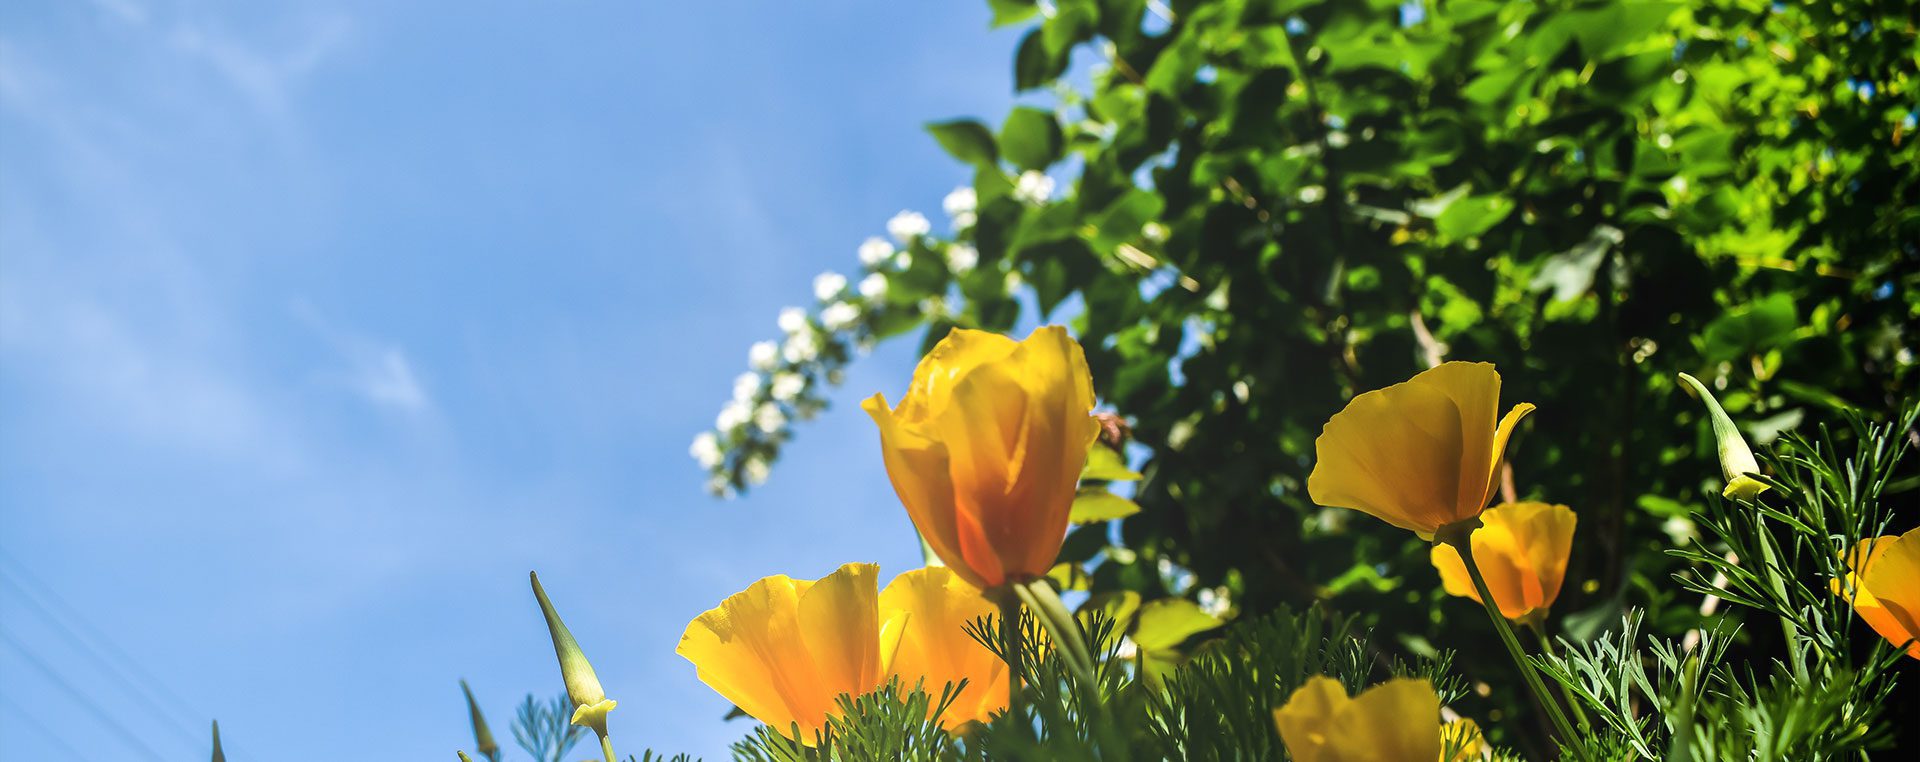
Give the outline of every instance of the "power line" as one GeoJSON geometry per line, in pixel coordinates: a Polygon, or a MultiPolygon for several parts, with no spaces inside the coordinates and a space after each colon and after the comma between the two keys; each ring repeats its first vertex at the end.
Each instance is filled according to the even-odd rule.
{"type": "Polygon", "coordinates": [[[73,758],[90,762],[90,758],[70,744],[60,735],[49,729],[25,708],[0,694],[0,705],[11,708],[15,714],[26,720],[28,727],[32,727],[46,738],[62,749],[73,758]]]}
{"type": "MultiPolygon", "coordinates": [[[[205,741],[193,728],[208,720],[193,705],[164,682],[142,667],[140,663],[85,617],[52,588],[40,580],[19,560],[0,547],[0,578],[25,594],[21,597],[33,605],[40,617],[67,634],[73,643],[88,654],[97,664],[104,660],[116,664],[120,670],[107,670],[132,692],[142,697],[150,706],[159,705],[172,709],[167,719],[173,720],[175,729],[184,731],[194,747],[205,741]],[[10,575],[5,566],[13,567],[10,575]]],[[[237,759],[255,759],[245,748],[228,741],[226,745],[230,757],[237,759]]]]}
{"type": "MultiPolygon", "coordinates": [[[[38,579],[19,561],[0,548],[0,561],[15,568],[10,576],[0,569],[0,578],[11,576],[13,586],[29,593],[32,598],[44,598],[56,612],[74,624],[74,628],[68,628],[56,621],[55,625],[74,638],[80,646],[104,652],[125,668],[123,675],[128,674],[140,679],[150,691],[171,703],[175,711],[185,713],[172,718],[195,727],[206,718],[190,708],[191,704],[141,667],[139,663],[81,615],[59,595],[38,579]],[[82,638],[72,634],[75,628],[88,637],[82,638]]],[[[52,611],[30,599],[41,611],[43,616],[53,622],[52,611]]]]}
{"type": "Polygon", "coordinates": [[[167,762],[163,758],[135,734],[106,712],[89,696],[78,689],[37,655],[23,645],[4,629],[0,629],[0,641],[10,646],[46,677],[83,707],[93,716],[130,746],[156,762],[167,762]]]}
{"type": "MultiPolygon", "coordinates": [[[[134,682],[123,669],[102,656],[77,633],[34,598],[32,591],[10,577],[4,568],[0,568],[0,581],[22,593],[21,599],[71,642],[78,646],[77,650],[103,672],[116,680],[143,704],[169,722],[165,724],[190,744],[197,745],[205,739],[181,726],[179,717],[170,714],[169,710],[134,682]]],[[[186,711],[175,704],[174,711],[186,711]]]]}

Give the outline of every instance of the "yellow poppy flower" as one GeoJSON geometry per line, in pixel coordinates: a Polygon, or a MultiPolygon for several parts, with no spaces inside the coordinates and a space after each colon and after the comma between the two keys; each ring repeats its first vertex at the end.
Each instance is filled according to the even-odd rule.
{"type": "Polygon", "coordinates": [[[902,689],[910,689],[918,682],[937,703],[944,686],[966,680],[967,684],[942,717],[942,725],[952,731],[970,720],[983,722],[1006,708],[1009,691],[1006,663],[965,632],[968,623],[997,612],[996,607],[947,567],[930,567],[904,573],[891,582],[880,595],[880,605],[890,622],[903,627],[889,672],[900,679],[902,689]]]}
{"type": "Polygon", "coordinates": [[[898,407],[890,410],[883,395],[875,395],[862,405],[879,427],[888,474],[918,531],[939,558],[970,584],[983,589],[1044,576],[1053,566],[1065,534],[1080,471],[1100,426],[1090,413],[1095,399],[1083,351],[1060,326],[1047,326],[1019,342],[997,334],[955,328],[917,366],[910,389],[898,407]]]}
{"type": "Polygon", "coordinates": [[[1439,762],[1465,762],[1490,758],[1492,750],[1478,726],[1472,719],[1462,718],[1444,724],[1441,729],[1442,743],[1442,757],[1439,762]],[[1455,750],[1451,756],[1446,753],[1449,747],[1455,750]]]}
{"type": "MultiPolygon", "coordinates": [[[[1472,534],[1471,542],[1475,559],[1502,615],[1512,620],[1542,619],[1562,588],[1576,522],[1576,514],[1566,506],[1532,502],[1502,504],[1480,514],[1484,526],[1472,534]]],[[[1451,545],[1437,544],[1430,550],[1431,562],[1439,572],[1447,594],[1479,600],[1479,596],[1457,549],[1451,545]]]]}
{"type": "Polygon", "coordinates": [[[1857,614],[1877,633],[1896,646],[1906,645],[1909,656],[1920,660],[1920,616],[1920,527],[1898,536],[1884,536],[1863,541],[1845,557],[1850,569],[1843,588],[1840,579],[1832,582],[1835,593],[1845,596],[1851,591],[1851,602],[1857,614]]]}
{"type": "Polygon", "coordinates": [[[1307,483],[1310,496],[1321,505],[1359,510],[1430,539],[1440,527],[1475,517],[1485,508],[1495,486],[1495,476],[1511,431],[1535,406],[1521,402],[1496,422],[1501,377],[1489,363],[1448,362],[1419,374],[1406,382],[1358,395],[1329,420],[1315,444],[1317,461],[1307,483]]]}
{"type": "Polygon", "coordinates": [[[802,729],[801,741],[810,742],[841,694],[861,695],[877,688],[884,674],[875,564],[848,564],[816,582],[775,575],[761,580],[690,622],[676,651],[695,665],[700,679],[749,715],[784,734],[794,722],[802,729]]]}
{"type": "Polygon", "coordinates": [[[1351,698],[1340,683],[1332,678],[1316,675],[1291,695],[1286,705],[1274,711],[1276,726],[1294,762],[1439,762],[1442,751],[1438,698],[1428,681],[1400,677],[1372,687],[1351,698]]]}

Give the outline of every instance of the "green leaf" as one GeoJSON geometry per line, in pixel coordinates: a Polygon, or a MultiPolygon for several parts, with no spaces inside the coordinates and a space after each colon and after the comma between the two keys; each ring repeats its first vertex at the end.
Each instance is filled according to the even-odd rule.
{"type": "Polygon", "coordinates": [[[1064,142],[1062,131],[1053,113],[1049,111],[1028,107],[1016,107],[1009,115],[1003,125],[999,137],[1000,147],[1009,161],[1022,170],[1043,170],[1059,158],[1064,142]]]}
{"type": "Polygon", "coordinates": [[[1103,487],[1083,487],[1078,492],[1071,506],[1070,521],[1076,524],[1082,524],[1122,518],[1138,513],[1141,509],[1139,505],[1128,499],[1113,494],[1103,487]]]}
{"type": "Polygon", "coordinates": [[[1477,236],[1503,221],[1514,209],[1512,197],[1494,194],[1468,195],[1467,185],[1461,185],[1441,196],[1414,203],[1411,207],[1415,214],[1433,219],[1437,232],[1448,241],[1457,241],[1477,236]]]}
{"type": "Polygon", "coordinates": [[[949,154],[960,161],[979,166],[991,167],[997,161],[997,153],[993,134],[977,120],[961,119],[952,121],[929,123],[925,128],[949,154]]]}
{"type": "Polygon", "coordinates": [[[992,13],[991,27],[997,28],[1023,22],[1035,16],[1039,10],[1036,0],[987,0],[992,13]]]}
{"type": "Polygon", "coordinates": [[[1056,54],[1048,49],[1043,29],[1036,28],[1030,31],[1023,39],[1016,53],[1015,62],[1015,91],[1024,91],[1040,87],[1060,76],[1066,68],[1068,57],[1064,53],[1056,54]]]}
{"type": "Polygon", "coordinates": [[[1148,652],[1174,648],[1193,635],[1220,627],[1224,622],[1202,610],[1195,602],[1182,598],[1163,598],[1148,602],[1140,607],[1136,625],[1131,636],[1136,645],[1148,652]]]}
{"type": "Polygon", "coordinates": [[[1779,347],[1797,328],[1799,322],[1792,295],[1777,292],[1735,308],[1709,323],[1701,335],[1703,355],[1711,362],[1726,361],[1779,347]]]}
{"type": "Polygon", "coordinates": [[[1142,479],[1143,475],[1128,468],[1121,454],[1097,440],[1088,447],[1088,457],[1080,475],[1081,480],[1131,481],[1142,479]]]}

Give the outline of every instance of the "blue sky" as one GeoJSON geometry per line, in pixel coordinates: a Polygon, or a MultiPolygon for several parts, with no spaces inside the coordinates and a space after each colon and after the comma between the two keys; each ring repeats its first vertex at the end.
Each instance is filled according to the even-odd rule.
{"type": "Polygon", "coordinates": [[[767,573],[819,577],[843,561],[881,562],[885,579],[918,563],[917,549],[887,482],[859,397],[904,389],[915,341],[893,342],[859,364],[760,491],[732,504],[709,499],[686,444],[712,421],[753,341],[774,336],[778,308],[807,301],[817,271],[856,271],[855,247],[902,207],[937,212],[941,196],[967,176],[919,128],[929,119],[1005,113],[1016,32],[989,32],[985,3],[244,2],[28,0],[0,6],[0,553],[0,759],[203,759],[205,719],[220,719],[231,759],[447,759],[471,742],[456,680],[469,678],[501,735],[520,696],[558,690],[557,674],[524,575],[537,568],[620,705],[611,726],[624,752],[648,747],[717,756],[747,729],[672,651],[688,619],[767,573]],[[165,686],[146,701],[45,615],[65,603],[165,686]]]}

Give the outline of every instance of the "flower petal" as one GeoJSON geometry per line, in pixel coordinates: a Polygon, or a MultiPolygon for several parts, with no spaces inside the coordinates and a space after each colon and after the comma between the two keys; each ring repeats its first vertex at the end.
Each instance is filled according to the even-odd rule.
{"type": "Polygon", "coordinates": [[[1434,530],[1457,519],[1456,500],[1460,487],[1463,446],[1459,408],[1445,392],[1431,385],[1407,382],[1359,395],[1329,420],[1315,444],[1317,461],[1307,483],[1309,492],[1316,504],[1360,510],[1394,525],[1430,536],[1434,530]]]}
{"type": "Polygon", "coordinates": [[[877,604],[877,564],[846,564],[801,592],[797,604],[800,634],[820,679],[820,692],[830,707],[833,698],[843,693],[859,696],[876,688],[880,680],[879,622],[877,604]]]}

